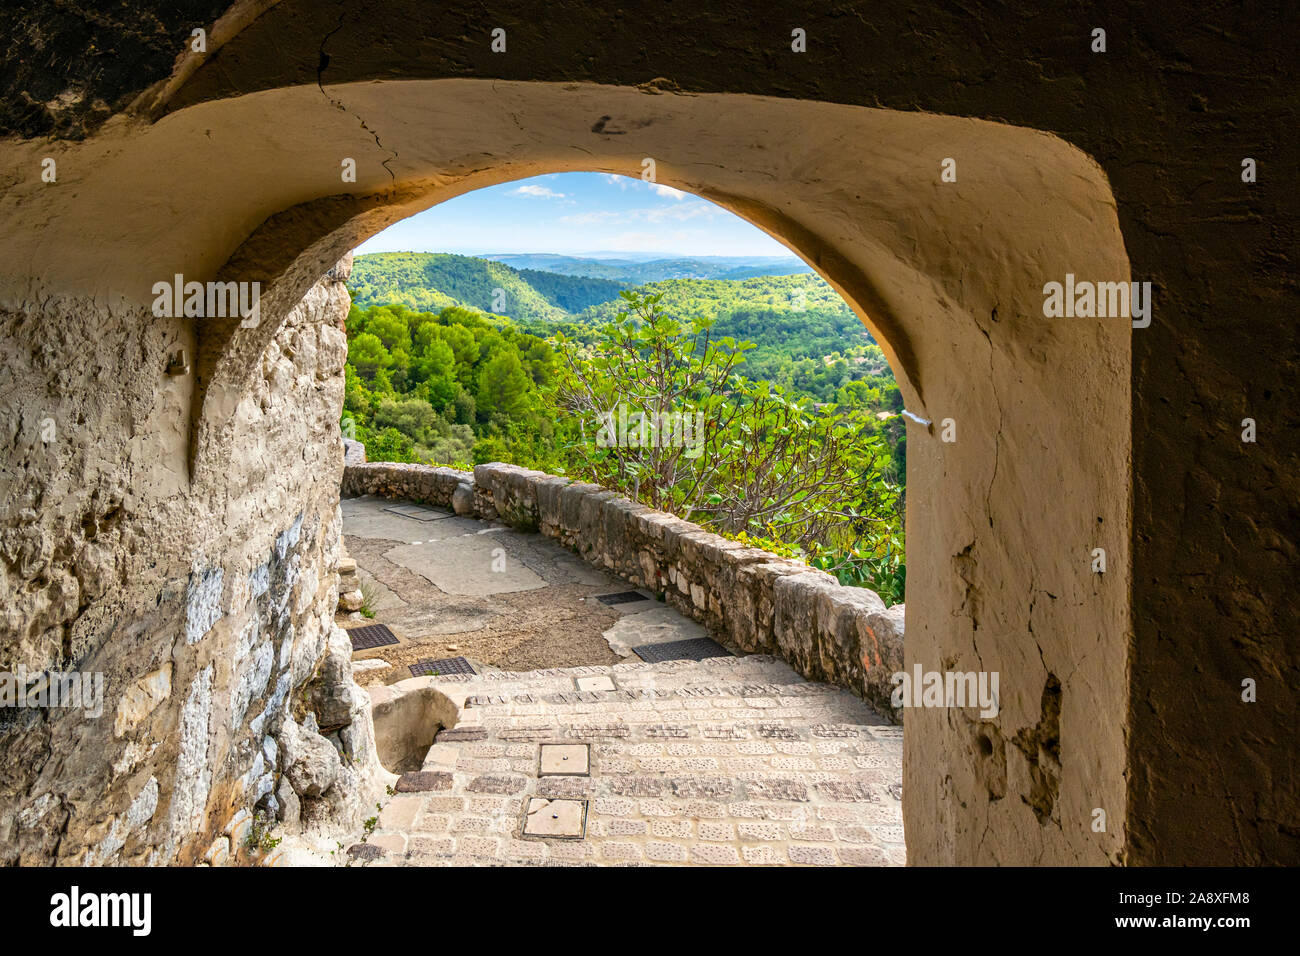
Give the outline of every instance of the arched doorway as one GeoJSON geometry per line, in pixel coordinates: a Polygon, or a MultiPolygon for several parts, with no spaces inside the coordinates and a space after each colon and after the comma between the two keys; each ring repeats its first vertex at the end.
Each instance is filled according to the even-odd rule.
{"type": "Polygon", "coordinates": [[[535,173],[578,169],[635,175],[653,158],[659,181],[707,197],[767,230],[817,269],[848,300],[886,350],[916,423],[909,436],[910,540],[907,665],[929,671],[998,671],[1002,709],[994,721],[970,720],[958,710],[918,708],[909,712],[905,777],[909,855],[917,863],[1116,862],[1123,846],[1129,609],[1129,321],[1054,318],[1043,315],[1043,284],[1073,275],[1099,281],[1128,281],[1128,266],[1108,186],[1096,164],[1061,140],[1039,132],[976,120],[731,94],[671,95],[631,87],[466,80],[387,81],[338,87],[294,86],[195,104],[140,129],[66,148],[60,165],[80,178],[80,199],[56,198],[51,227],[31,249],[3,248],[22,264],[58,249],[44,273],[49,284],[143,305],[157,276],[175,273],[261,282],[264,320],[257,326],[199,324],[188,466],[193,484],[218,489],[233,413],[253,359],[264,349],[284,313],[342,253],[391,222],[463,191],[535,173]],[[1106,550],[1111,573],[1092,572],[1095,548],[1106,550]],[[346,159],[356,159],[357,182],[339,176],[346,159]],[[956,161],[956,182],[940,178],[945,158],[956,161]],[[1095,809],[1106,811],[1106,830],[1094,830],[1095,809]]]}

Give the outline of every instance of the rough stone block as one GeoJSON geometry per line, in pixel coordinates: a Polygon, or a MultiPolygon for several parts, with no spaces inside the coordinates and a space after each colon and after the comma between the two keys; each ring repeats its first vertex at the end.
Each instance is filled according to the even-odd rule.
{"type": "Polygon", "coordinates": [[[457,484],[451,498],[451,505],[456,515],[466,516],[474,514],[474,489],[472,485],[463,482],[457,484]]]}
{"type": "Polygon", "coordinates": [[[817,679],[822,676],[820,658],[817,652],[818,624],[817,609],[819,601],[826,590],[840,587],[834,578],[823,572],[810,570],[802,573],[780,576],[773,584],[774,606],[774,632],[781,655],[804,676],[817,679]]]}
{"type": "Polygon", "coordinates": [[[401,775],[393,789],[400,793],[409,793],[431,791],[451,790],[453,783],[453,777],[450,772],[434,771],[411,771],[401,775]]]}

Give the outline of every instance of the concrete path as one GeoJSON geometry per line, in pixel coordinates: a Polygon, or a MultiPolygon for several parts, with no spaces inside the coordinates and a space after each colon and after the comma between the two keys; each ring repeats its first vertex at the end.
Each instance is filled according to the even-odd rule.
{"type": "Polygon", "coordinates": [[[410,676],[409,666],[420,660],[463,656],[476,665],[516,670],[614,663],[631,655],[632,646],[705,636],[703,629],[643,592],[641,600],[605,605],[598,598],[633,590],[627,582],[593,567],[546,538],[420,506],[367,497],[342,501],[346,550],[357,561],[360,584],[369,597],[374,619],[343,621],[344,627],[373,622],[387,624],[403,643],[363,652],[357,658],[381,658],[395,667],[366,679],[388,682],[410,676]]]}
{"type": "Polygon", "coordinates": [[[646,664],[629,654],[635,645],[705,635],[704,629],[649,597],[606,607],[595,596],[632,590],[627,583],[589,567],[548,539],[453,516],[426,521],[390,513],[379,498],[344,501],[346,543],[362,572],[384,587],[375,618],[403,631],[403,645],[356,654],[400,665],[363,675],[376,703],[393,693],[386,685],[409,678],[406,657],[472,656],[480,673],[472,676],[419,678],[462,706],[455,724],[439,733],[419,771],[405,773],[370,831],[358,833],[345,852],[348,865],[904,865],[901,805],[901,732],[846,690],[806,681],[780,660],[760,655],[646,664]],[[485,544],[503,548],[510,572],[483,570],[493,553],[485,544]],[[527,670],[493,668],[493,657],[526,661],[527,670]],[[545,667],[544,659],[567,657],[568,667],[545,667]]]}

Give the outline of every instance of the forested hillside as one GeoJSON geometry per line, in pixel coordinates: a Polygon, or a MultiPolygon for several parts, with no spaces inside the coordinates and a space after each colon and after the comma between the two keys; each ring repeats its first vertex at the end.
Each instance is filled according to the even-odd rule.
{"type": "Polygon", "coordinates": [[[440,310],[449,306],[462,306],[481,312],[508,316],[517,320],[557,322],[594,304],[615,298],[625,286],[614,281],[533,271],[524,272],[490,260],[447,254],[417,253],[379,253],[357,256],[349,285],[355,304],[361,307],[399,303],[418,310],[440,310]]]}
{"type": "Polygon", "coordinates": [[[530,269],[518,269],[517,274],[550,303],[570,313],[578,313],[597,303],[606,302],[616,298],[626,286],[620,281],[576,275],[566,275],[530,269]]]}
{"type": "MultiPolygon", "coordinates": [[[[842,299],[821,277],[814,274],[781,276],[766,276],[736,280],[698,279],[673,279],[646,284],[639,290],[647,294],[662,295],[662,306],[672,313],[697,314],[715,318],[727,311],[740,308],[765,308],[796,314],[811,309],[826,309],[851,318],[852,313],[842,299]]],[[[612,319],[624,305],[615,298],[594,304],[577,316],[578,321],[598,324],[612,319]]],[[[857,328],[866,336],[860,322],[857,328]]]]}

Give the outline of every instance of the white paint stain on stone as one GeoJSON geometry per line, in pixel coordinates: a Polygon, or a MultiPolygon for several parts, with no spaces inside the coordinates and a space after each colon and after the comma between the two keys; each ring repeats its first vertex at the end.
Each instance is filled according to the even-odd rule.
{"type": "Polygon", "coordinates": [[[269,640],[265,640],[258,644],[247,664],[237,678],[231,690],[230,704],[232,729],[237,729],[242,722],[249,703],[264,691],[270,678],[274,656],[273,648],[269,640]]]}
{"type": "Polygon", "coordinates": [[[270,573],[269,564],[264,563],[249,574],[248,584],[250,596],[254,600],[267,592],[270,585],[270,573]]]}
{"type": "Polygon", "coordinates": [[[276,537],[275,548],[276,556],[280,559],[284,559],[289,549],[296,546],[300,538],[304,515],[300,514],[291,527],[276,537]]]}
{"type": "Polygon", "coordinates": [[[182,712],[180,749],[177,759],[175,783],[173,791],[171,813],[172,829],[179,834],[187,834],[198,829],[201,824],[211,781],[212,768],[207,758],[209,744],[213,673],[212,665],[208,665],[194,680],[182,712]]]}
{"type": "Polygon", "coordinates": [[[222,592],[223,572],[219,566],[200,572],[196,570],[191,574],[187,590],[186,629],[186,643],[192,645],[202,638],[222,616],[221,597],[222,592]]]}
{"type": "Polygon", "coordinates": [[[282,709],[288,695],[290,687],[290,674],[286,671],[278,678],[275,691],[259,716],[250,722],[250,728],[254,736],[261,734],[270,718],[282,709]]]}

